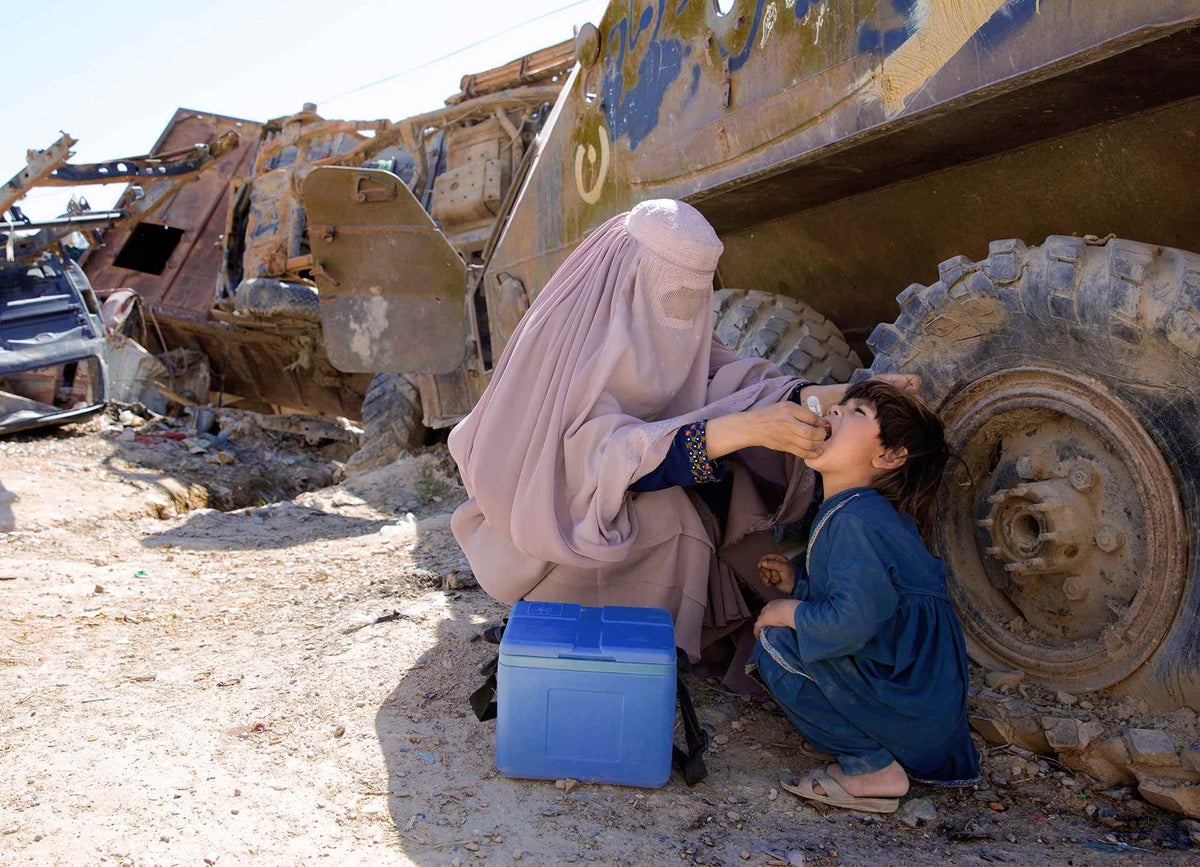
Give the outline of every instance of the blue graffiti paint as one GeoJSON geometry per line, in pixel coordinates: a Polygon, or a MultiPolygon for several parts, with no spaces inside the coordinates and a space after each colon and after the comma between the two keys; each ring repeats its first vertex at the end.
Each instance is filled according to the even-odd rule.
{"type": "Polygon", "coordinates": [[[611,79],[606,76],[603,86],[606,119],[614,139],[624,134],[628,135],[630,149],[635,151],[640,142],[657,126],[660,104],[667,89],[678,79],[682,69],[682,44],[677,40],[653,40],[646,47],[645,54],[638,67],[638,82],[631,92],[623,93],[623,76],[618,75],[611,79]]]}
{"type": "Polygon", "coordinates": [[[758,31],[761,24],[765,0],[757,0],[753,18],[748,36],[742,50],[736,55],[730,55],[721,45],[721,57],[729,56],[729,64],[731,71],[736,71],[744,65],[756,44],[758,31]]]}
{"type": "MultiPolygon", "coordinates": [[[[989,50],[1001,44],[1031,21],[1036,13],[1038,0],[1009,0],[973,35],[972,40],[985,50],[989,50]]],[[[896,50],[912,33],[916,25],[915,17],[917,0],[892,0],[893,8],[906,19],[906,25],[882,31],[864,24],[859,30],[858,48],[860,52],[880,51],[886,56],[896,50]]]]}
{"type": "Polygon", "coordinates": [[[881,32],[877,29],[864,25],[860,31],[857,48],[860,53],[866,53],[880,51],[886,56],[896,50],[910,35],[908,28],[897,28],[881,32]]]}
{"type": "Polygon", "coordinates": [[[606,65],[601,85],[603,110],[610,134],[614,140],[624,135],[628,137],[630,150],[634,150],[658,123],[659,108],[666,91],[682,74],[684,58],[690,53],[678,39],[660,39],[659,36],[666,0],[659,0],[656,9],[647,8],[640,17],[638,33],[628,40],[628,17],[615,24],[609,40],[611,62],[606,65]],[[623,65],[626,53],[632,50],[642,31],[652,23],[653,27],[638,66],[637,80],[632,89],[627,91],[623,71],[623,65]]]}
{"type": "MultiPolygon", "coordinates": [[[[684,61],[691,55],[691,46],[686,46],[678,39],[660,37],[662,23],[669,1],[676,17],[682,14],[692,0],[660,0],[644,9],[637,17],[636,30],[630,33],[636,8],[635,0],[629,0],[627,13],[611,27],[606,54],[608,58],[601,84],[602,108],[610,134],[614,140],[626,135],[631,150],[635,150],[657,125],[661,103],[667,91],[683,74],[684,61]],[[628,91],[623,70],[627,54],[640,46],[643,55],[639,62],[636,83],[628,91]]],[[[857,47],[859,52],[878,52],[885,56],[891,54],[910,37],[916,25],[918,0],[891,0],[892,9],[904,22],[899,26],[881,29],[863,22],[859,28],[857,47]]],[[[1037,0],[1010,0],[972,37],[976,44],[986,50],[1001,44],[1026,25],[1036,13],[1037,0]]],[[[733,55],[722,45],[718,45],[720,56],[728,59],[731,72],[740,69],[748,60],[755,46],[762,21],[766,0],[756,0],[749,32],[740,51],[733,55]]],[[[797,0],[793,8],[796,19],[803,19],[810,11],[814,0],[797,0]]],[[[702,72],[699,64],[692,64],[689,96],[694,96],[699,87],[702,72]]]]}
{"type": "Polygon", "coordinates": [[[609,35],[608,44],[605,54],[610,57],[616,52],[617,57],[617,65],[619,66],[624,57],[627,32],[628,28],[628,18],[623,18],[615,23],[609,35]]]}
{"type": "MultiPolygon", "coordinates": [[[[637,29],[630,42],[630,49],[635,48],[639,38],[654,19],[654,9],[648,8],[643,11],[637,29]]],[[[661,12],[661,4],[660,6],[660,14],[661,12]]]]}
{"type": "Polygon", "coordinates": [[[865,20],[859,27],[858,50],[861,53],[880,52],[885,56],[890,54],[906,41],[915,31],[917,24],[916,20],[917,0],[892,0],[891,4],[896,13],[903,18],[903,23],[898,26],[885,29],[870,26],[865,20]]]}
{"type": "Polygon", "coordinates": [[[990,50],[1004,43],[1015,33],[1032,21],[1037,11],[1037,0],[1009,0],[973,35],[973,41],[985,50],[990,50]]]}
{"type": "MultiPolygon", "coordinates": [[[[667,0],[660,0],[657,4],[642,11],[634,35],[630,36],[631,20],[634,14],[634,4],[630,2],[627,14],[614,24],[610,32],[606,55],[613,59],[607,63],[602,81],[603,110],[610,133],[614,139],[627,135],[630,149],[634,151],[657,124],[660,104],[667,90],[683,73],[683,62],[692,50],[677,39],[660,37],[662,21],[667,7],[667,0]],[[636,83],[628,91],[623,70],[626,55],[634,49],[643,34],[653,24],[653,29],[643,49],[644,54],[639,63],[636,83]]],[[[731,71],[739,70],[748,59],[755,45],[763,14],[766,0],[756,0],[753,19],[744,47],[734,56],[720,46],[721,57],[728,57],[731,71]]],[[[693,69],[691,86],[693,95],[699,85],[699,67],[693,69]]],[[[689,0],[673,0],[676,16],[686,8],[689,0]]],[[[805,10],[810,4],[803,2],[805,10]]]]}

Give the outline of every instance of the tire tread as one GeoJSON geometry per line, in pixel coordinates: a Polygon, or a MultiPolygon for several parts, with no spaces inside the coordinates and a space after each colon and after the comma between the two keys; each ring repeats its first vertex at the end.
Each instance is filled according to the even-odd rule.
{"type": "Polygon", "coordinates": [[[414,382],[405,374],[381,373],[372,378],[362,404],[363,446],[347,462],[347,471],[356,473],[384,465],[424,444],[426,430],[422,422],[420,394],[414,382]]]}
{"type": "Polygon", "coordinates": [[[847,382],[862,362],[849,346],[838,328],[830,320],[808,305],[796,299],[758,290],[723,289],[713,293],[714,333],[730,350],[743,357],[760,357],[771,361],[785,373],[823,383],[847,382]]]}

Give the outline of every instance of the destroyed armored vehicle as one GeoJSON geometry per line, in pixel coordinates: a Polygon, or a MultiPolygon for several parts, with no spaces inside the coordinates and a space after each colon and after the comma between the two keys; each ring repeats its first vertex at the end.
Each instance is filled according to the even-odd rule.
{"type": "Polygon", "coordinates": [[[0,234],[0,339],[0,434],[78,421],[102,411],[108,398],[108,370],[109,346],[97,294],[74,258],[88,249],[95,232],[154,213],[172,194],[238,145],[236,134],[214,139],[211,145],[199,145],[156,157],[131,157],[93,165],[67,164],[75,140],[65,135],[44,151],[30,151],[28,165],[0,189],[0,212],[8,215],[0,234]],[[153,182],[153,191],[131,196],[126,207],[97,213],[74,201],[68,214],[55,220],[35,222],[26,218],[16,203],[33,187],[112,183],[124,181],[153,182]]]}
{"type": "MultiPolygon", "coordinates": [[[[569,41],[462,79],[461,89],[443,108],[402,120],[343,121],[322,119],[312,104],[295,114],[260,123],[179,109],[151,152],[169,151],[185,142],[210,140],[225,128],[237,129],[243,144],[219,163],[215,171],[186,187],[154,217],[105,233],[103,247],[89,252],[81,264],[96,287],[133,289],[140,298],[150,325],[151,348],[157,353],[173,352],[171,368],[203,403],[211,389],[214,401],[262,412],[359,418],[376,435],[384,425],[407,446],[423,443],[425,432],[417,390],[406,380],[380,376],[372,389],[373,374],[343,370],[329,362],[320,325],[308,226],[298,193],[307,173],[320,166],[374,167],[399,180],[434,216],[459,255],[477,261],[524,156],[558,94],[574,58],[569,41]],[[380,404],[390,408],[385,418],[371,412],[380,404]]],[[[431,425],[443,424],[433,406],[431,425]]]]}
{"type": "MultiPolygon", "coordinates": [[[[400,177],[381,169],[318,168],[305,181],[304,198],[328,355],[340,369],[410,375],[446,426],[471,409],[529,300],[590,230],[644,198],[685,198],[708,217],[724,241],[713,314],[716,335],[739,352],[758,354],[808,379],[845,379],[864,359],[874,371],[918,372],[961,458],[942,491],[938,542],[974,660],[993,670],[1014,670],[1063,693],[1107,689],[1153,708],[1200,707],[1200,551],[1200,255],[1195,193],[1200,178],[1200,0],[1092,3],[1063,0],[885,2],[747,0],[656,2],[612,3],[599,24],[579,30],[576,67],[520,171],[479,263],[459,256],[400,177]]],[[[1177,741],[1168,760],[1151,759],[1108,721],[1059,708],[1016,719],[995,710],[1009,698],[996,695],[975,722],[993,736],[1066,756],[1095,775],[1138,783],[1165,804],[1200,799],[1195,753],[1177,741]]]]}

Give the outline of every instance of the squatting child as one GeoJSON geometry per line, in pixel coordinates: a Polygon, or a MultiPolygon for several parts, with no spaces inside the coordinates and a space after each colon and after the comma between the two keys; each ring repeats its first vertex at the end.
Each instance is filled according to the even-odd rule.
{"type": "Polygon", "coordinates": [[[805,462],[821,475],[825,498],[812,525],[805,557],[795,564],[780,555],[767,555],[759,561],[760,576],[791,595],[765,605],[755,625],[757,642],[748,662],[805,739],[805,753],[831,762],[827,767],[781,781],[785,789],[803,798],[858,810],[892,813],[912,780],[940,785],[970,785],[979,778],[979,756],[969,736],[966,711],[968,673],[963,634],[946,592],[945,567],[926,549],[917,526],[926,529],[948,454],[941,420],[911,394],[874,379],[853,385],[827,415],[830,432],[821,455],[805,462]]]}

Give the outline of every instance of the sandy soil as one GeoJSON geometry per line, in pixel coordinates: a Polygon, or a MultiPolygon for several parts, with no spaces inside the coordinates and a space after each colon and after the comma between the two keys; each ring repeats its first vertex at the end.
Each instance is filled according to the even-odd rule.
{"type": "Polygon", "coordinates": [[[659,791],[587,784],[567,792],[553,783],[504,779],[493,767],[494,723],[477,723],[466,702],[494,648],[478,640],[481,628],[504,614],[471,581],[447,525],[458,496],[441,450],[397,465],[351,487],[329,487],[267,504],[281,484],[270,468],[320,484],[339,475],[321,449],[236,435],[220,445],[234,463],[211,461],[175,440],[131,435],[102,423],[0,442],[0,533],[0,831],[0,863],[7,864],[606,864],[1162,864],[1196,863],[1185,825],[1119,790],[1104,793],[1044,762],[1032,767],[1002,747],[988,753],[989,791],[939,791],[916,786],[911,798],[929,798],[937,815],[916,828],[892,818],[818,809],[776,790],[779,773],[813,766],[793,750],[799,741],[779,713],[694,679],[699,714],[717,736],[706,782],[690,790],[677,776],[659,791]],[[216,485],[231,494],[207,499],[233,511],[191,509],[216,485]]]}

